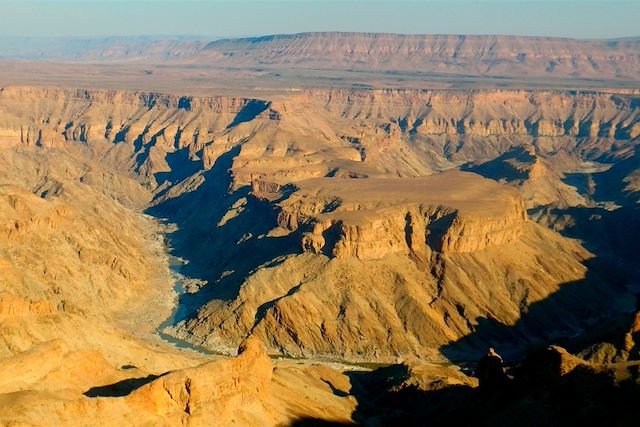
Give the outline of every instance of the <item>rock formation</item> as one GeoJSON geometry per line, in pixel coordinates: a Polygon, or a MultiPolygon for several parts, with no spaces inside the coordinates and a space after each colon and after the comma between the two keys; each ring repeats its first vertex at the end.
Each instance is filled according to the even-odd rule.
{"type": "Polygon", "coordinates": [[[588,204],[587,200],[580,194],[576,188],[563,182],[564,174],[555,172],[552,166],[536,155],[534,147],[518,147],[490,161],[477,165],[466,165],[464,169],[498,181],[509,183],[519,188],[528,209],[552,204],[558,207],[564,207],[579,206],[588,204]]]}
{"type": "MultiPolygon", "coordinates": [[[[632,95],[536,91],[338,91],[306,92],[272,100],[225,97],[203,98],[116,91],[83,91],[25,88],[4,88],[0,94],[0,134],[5,144],[24,144],[32,146],[58,146],[68,140],[88,145],[103,162],[141,177],[153,189],[177,184],[201,170],[210,170],[223,154],[232,155],[234,187],[246,185],[257,179],[288,182],[323,176],[376,176],[383,175],[418,176],[458,166],[462,163],[492,160],[514,147],[535,145],[538,156],[545,160],[572,166],[571,158],[605,161],[626,156],[639,134],[637,106],[632,95]],[[556,123],[557,131],[547,133],[545,123],[556,123]]],[[[197,185],[194,179],[182,184],[197,185]]]]}
{"type": "Polygon", "coordinates": [[[138,378],[130,376],[140,372],[112,368],[98,353],[68,353],[63,342],[50,342],[23,354],[0,361],[3,373],[0,377],[0,424],[63,425],[102,425],[106,422],[124,425],[169,425],[185,424],[204,427],[213,423],[247,425],[277,425],[289,422],[303,416],[319,417],[336,422],[348,422],[355,400],[351,397],[334,395],[329,385],[339,378],[348,382],[348,378],[329,368],[319,369],[314,367],[296,368],[280,363],[274,373],[274,366],[257,339],[250,339],[241,345],[236,358],[212,361],[193,367],[158,375],[150,375],[138,378]],[[293,390],[301,383],[305,384],[305,394],[298,394],[293,390]],[[88,388],[87,380],[93,380],[94,387],[88,388]],[[44,364],[35,361],[44,360],[44,364]]]}
{"type": "MultiPolygon", "coordinates": [[[[512,190],[470,174],[452,172],[424,177],[471,162],[511,167],[528,207],[544,204],[575,205],[583,201],[575,188],[561,182],[566,173],[581,169],[585,162],[621,162],[636,145],[638,112],[634,96],[601,92],[529,91],[311,91],[264,99],[221,97],[200,98],[137,92],[7,88],[0,93],[0,131],[11,150],[13,161],[52,152],[62,158],[70,152],[87,163],[69,176],[39,171],[28,187],[53,204],[69,195],[80,200],[75,185],[86,185],[135,209],[150,202],[148,212],[177,224],[172,240],[175,252],[191,261],[189,269],[198,284],[184,300],[188,318],[171,333],[214,350],[231,352],[252,332],[263,339],[271,353],[336,356],[353,359],[392,358],[402,354],[433,355],[439,347],[482,329],[486,319],[511,326],[536,303],[559,291],[563,283],[585,282],[585,287],[563,302],[568,313],[583,304],[595,310],[612,295],[584,267],[591,255],[578,245],[527,221],[521,198],[512,190]]],[[[531,335],[549,328],[560,334],[570,333],[584,314],[569,314],[559,323],[543,309],[526,327],[531,335]]],[[[133,283],[138,268],[127,267],[136,256],[112,259],[108,267],[133,283]]],[[[101,261],[100,251],[76,250],[86,263],[101,261]]],[[[497,180],[503,177],[487,172],[479,165],[477,171],[497,180]]]]}
{"type": "MultiPolygon", "coordinates": [[[[597,221],[619,224],[609,241],[629,232],[637,207],[637,147],[640,136],[637,95],[626,91],[498,90],[309,90],[258,97],[228,96],[203,97],[136,91],[8,87],[0,90],[0,203],[0,366],[21,375],[0,375],[0,423],[33,424],[44,417],[50,424],[116,423],[208,425],[213,412],[222,422],[255,425],[286,423],[307,417],[343,422],[359,420],[356,402],[363,411],[359,374],[310,362],[271,361],[266,354],[360,362],[391,362],[407,359],[379,389],[388,393],[439,392],[452,386],[467,390],[476,382],[454,368],[424,362],[474,358],[491,344],[507,358],[519,357],[533,344],[578,337],[619,315],[634,290],[624,286],[637,262],[593,244],[593,235],[577,233],[597,221]],[[210,357],[176,349],[159,340],[153,329],[171,314],[173,295],[166,250],[188,261],[183,267],[185,290],[173,324],[163,332],[209,350],[238,355],[236,359],[210,357]],[[546,228],[543,224],[588,240],[588,246],[546,228]]],[[[608,362],[634,354],[637,327],[611,352],[586,351],[581,355],[608,362]]],[[[585,369],[597,374],[599,369],[552,348],[562,378],[585,369]]],[[[472,58],[481,37],[458,53],[472,58]]],[[[209,53],[235,47],[222,43],[207,47],[209,53]]],[[[610,66],[623,75],[631,69],[622,63],[610,66]]],[[[614,49],[635,49],[631,42],[614,49]]]]}
{"type": "Polygon", "coordinates": [[[426,420],[435,425],[486,425],[509,426],[517,419],[520,424],[528,426],[538,425],[542,422],[547,425],[609,423],[617,425],[633,425],[637,412],[633,404],[640,394],[637,371],[638,362],[607,364],[592,364],[572,355],[563,348],[556,346],[550,346],[532,350],[523,362],[509,367],[513,378],[507,381],[501,381],[493,387],[475,387],[474,378],[469,378],[463,382],[447,385],[445,381],[427,386],[416,381],[416,370],[399,365],[379,369],[369,374],[355,377],[358,381],[353,392],[363,404],[359,405],[352,418],[361,424],[404,425],[423,425],[426,420]]]}
{"type": "Polygon", "coordinates": [[[214,41],[187,60],[192,63],[205,62],[217,66],[235,66],[286,67],[335,69],[400,70],[409,72],[464,73],[474,75],[568,76],[575,77],[590,76],[598,78],[611,77],[637,79],[639,40],[601,41],[587,41],[547,38],[499,36],[413,35],[350,33],[303,33],[290,35],[278,35],[244,39],[214,41]]]}
{"type": "Polygon", "coordinates": [[[144,77],[149,78],[157,69],[152,66],[179,67],[188,73],[188,65],[205,65],[210,68],[242,70],[245,75],[259,74],[267,70],[295,69],[303,73],[307,70],[341,71],[394,72],[420,76],[428,73],[440,78],[444,75],[451,79],[458,75],[466,77],[499,76],[519,79],[540,77],[561,79],[638,80],[639,39],[599,40],[583,40],[562,38],[483,35],[416,35],[326,32],[276,35],[239,39],[226,39],[209,42],[195,38],[156,38],[150,37],[68,39],[8,39],[0,40],[4,60],[11,59],[87,64],[103,63],[128,66],[142,64],[147,73],[137,77],[138,85],[144,77]]]}
{"type": "Polygon", "coordinates": [[[278,215],[278,227],[289,231],[304,230],[301,244],[305,251],[328,254],[336,258],[380,259],[389,254],[398,253],[430,257],[432,252],[448,253],[468,253],[516,240],[522,232],[527,217],[519,195],[489,181],[482,180],[472,174],[448,172],[426,177],[403,179],[372,178],[363,180],[343,178],[325,178],[300,181],[296,185],[300,188],[280,203],[281,210],[278,215]]]}

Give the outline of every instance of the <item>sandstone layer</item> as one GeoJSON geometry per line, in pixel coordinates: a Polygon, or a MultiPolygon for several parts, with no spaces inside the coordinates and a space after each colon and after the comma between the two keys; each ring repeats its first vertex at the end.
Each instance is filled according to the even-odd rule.
{"type": "MultiPolygon", "coordinates": [[[[381,175],[418,176],[458,166],[462,163],[492,160],[515,146],[535,146],[539,156],[571,168],[579,159],[605,162],[625,157],[632,151],[639,134],[637,97],[633,95],[537,91],[334,91],[310,92],[264,100],[228,97],[200,98],[129,92],[17,88],[4,88],[0,94],[0,133],[5,143],[55,147],[70,141],[90,146],[91,152],[106,164],[141,177],[151,189],[178,183],[202,170],[207,171],[225,152],[232,158],[234,186],[248,185],[255,179],[289,181],[326,176],[372,176],[381,175]]],[[[198,180],[192,179],[189,185],[197,185],[198,180]]]]}
{"type": "MultiPolygon", "coordinates": [[[[525,175],[527,185],[516,183],[529,208],[580,204],[578,188],[562,183],[565,175],[605,162],[620,164],[633,154],[639,138],[637,96],[597,92],[525,91],[312,91],[261,99],[225,97],[204,98],[133,92],[20,88],[4,88],[0,94],[0,131],[11,152],[62,159],[71,154],[91,165],[62,178],[42,171],[29,175],[27,188],[48,201],[43,209],[72,194],[76,185],[89,186],[131,208],[148,206],[147,213],[176,224],[170,236],[174,253],[190,261],[184,272],[192,278],[190,293],[182,298],[185,319],[171,332],[208,348],[232,353],[243,338],[253,333],[265,340],[269,352],[293,355],[340,357],[359,360],[390,359],[405,354],[428,356],[460,340],[457,350],[477,348],[489,335],[504,340],[575,334],[581,321],[607,315],[613,292],[584,264],[593,256],[578,244],[527,221],[522,200],[514,191],[471,174],[449,173],[425,177],[467,164],[489,162],[525,175]],[[535,305],[557,293],[558,303],[535,305]],[[507,325],[524,331],[503,333],[507,325]],[[566,312],[560,322],[555,310],[566,312]]],[[[122,256],[122,268],[137,258],[122,256]]],[[[133,278],[145,269],[135,267],[128,274],[133,278]]]]}
{"type": "Polygon", "coordinates": [[[258,340],[251,339],[243,343],[235,359],[211,361],[194,367],[173,371],[162,375],[132,376],[141,375],[140,371],[118,370],[108,364],[97,352],[91,353],[69,352],[63,342],[55,341],[44,344],[28,352],[0,361],[3,371],[11,370],[13,374],[0,376],[0,422],[4,425],[69,425],[96,426],[112,423],[123,425],[180,425],[205,426],[213,423],[247,425],[281,425],[303,417],[320,418],[335,422],[348,422],[356,400],[347,394],[350,387],[348,378],[333,369],[312,366],[298,367],[281,364],[276,370],[258,340]],[[331,388],[345,389],[342,397],[335,396],[331,388]],[[304,396],[294,391],[297,387],[305,388],[304,396]],[[45,363],[36,363],[44,357],[45,363]]]}
{"type": "Polygon", "coordinates": [[[428,256],[433,252],[450,253],[468,253],[516,240],[522,232],[526,218],[524,207],[517,193],[493,182],[480,179],[475,175],[456,172],[450,172],[425,177],[405,179],[383,178],[372,178],[364,180],[341,178],[323,178],[300,181],[296,185],[300,189],[280,203],[281,210],[278,215],[278,226],[289,231],[299,230],[303,232],[302,246],[304,250],[316,253],[325,253],[337,258],[379,259],[388,254],[398,253],[428,256]]]}

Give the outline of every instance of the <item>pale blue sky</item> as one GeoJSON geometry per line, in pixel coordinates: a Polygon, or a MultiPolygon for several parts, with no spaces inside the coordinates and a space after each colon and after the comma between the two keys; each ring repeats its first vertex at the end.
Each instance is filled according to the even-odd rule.
{"type": "Polygon", "coordinates": [[[138,35],[201,35],[209,37],[228,37],[311,31],[355,31],[438,34],[446,33],[465,34],[506,34],[593,38],[608,38],[640,35],[640,0],[417,0],[166,0],[139,0],[135,1],[115,0],[0,0],[0,36],[73,36],[138,35]]]}

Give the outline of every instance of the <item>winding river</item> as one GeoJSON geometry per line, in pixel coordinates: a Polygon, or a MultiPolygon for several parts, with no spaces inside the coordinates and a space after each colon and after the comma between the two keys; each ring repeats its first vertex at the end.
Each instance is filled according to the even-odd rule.
{"type": "Polygon", "coordinates": [[[219,355],[222,353],[217,353],[200,346],[195,345],[166,333],[163,331],[167,328],[175,325],[180,320],[186,318],[185,308],[179,301],[181,295],[185,292],[183,276],[180,271],[185,262],[181,259],[169,254],[169,266],[174,283],[173,290],[177,296],[175,303],[170,316],[166,319],[157,327],[156,331],[163,340],[174,346],[182,349],[186,349],[209,355],[219,355]]]}

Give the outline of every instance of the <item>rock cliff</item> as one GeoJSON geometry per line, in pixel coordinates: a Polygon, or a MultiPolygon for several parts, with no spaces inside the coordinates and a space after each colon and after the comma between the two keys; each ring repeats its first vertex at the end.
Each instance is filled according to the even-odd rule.
{"type": "Polygon", "coordinates": [[[10,375],[0,375],[0,423],[31,425],[103,425],[108,422],[123,425],[178,425],[207,426],[213,423],[247,425],[280,425],[305,417],[322,418],[335,422],[348,422],[355,405],[355,398],[347,395],[350,379],[336,370],[312,366],[294,367],[285,363],[278,363],[276,369],[256,338],[243,342],[236,358],[210,361],[190,368],[174,370],[163,375],[131,376],[144,374],[135,368],[117,369],[107,363],[98,352],[69,352],[64,341],[52,341],[9,359],[0,359],[0,367],[12,370],[10,375]],[[333,382],[346,392],[337,397],[332,390],[333,382]]]}
{"type": "Polygon", "coordinates": [[[432,252],[451,253],[465,253],[516,240],[522,232],[526,217],[523,205],[516,192],[510,192],[505,188],[489,181],[485,181],[472,174],[450,172],[426,177],[407,179],[393,179],[373,178],[362,180],[339,178],[325,178],[297,182],[299,189],[280,203],[281,210],[278,216],[278,224],[282,229],[303,231],[301,247],[314,253],[325,253],[338,258],[378,259],[392,253],[415,254],[428,257],[432,252]]]}
{"type": "MultiPolygon", "coordinates": [[[[638,141],[638,104],[636,95],[604,92],[538,91],[306,91],[260,99],[225,97],[186,97],[140,92],[23,88],[4,88],[0,94],[0,131],[11,151],[84,159],[86,166],[68,166],[62,174],[41,165],[30,176],[15,178],[29,183],[30,199],[48,209],[71,196],[81,199],[77,185],[94,187],[104,196],[177,224],[170,237],[175,253],[192,261],[186,269],[197,284],[182,299],[186,318],[170,332],[211,349],[233,352],[242,339],[253,333],[263,339],[270,352],[297,355],[389,360],[404,354],[428,356],[494,322],[499,339],[521,341],[520,332],[503,332],[501,324],[525,328],[528,336],[571,335],[586,316],[579,307],[586,306],[596,314],[612,295],[585,266],[591,255],[578,244],[527,221],[524,208],[579,197],[568,183],[560,194],[545,192],[583,164],[602,162],[618,163],[629,157],[638,141]],[[516,182],[528,205],[516,191],[469,173],[442,171],[493,161],[526,177],[526,186],[516,182]],[[519,321],[537,303],[558,293],[563,321],[550,314],[554,308],[535,309],[526,325],[519,321]]],[[[136,256],[122,256],[104,267],[136,284],[136,256]]],[[[103,262],[102,248],[78,251],[85,263],[103,262]]],[[[483,340],[460,343],[470,350],[483,340]]],[[[61,217],[73,218],[71,209],[61,217]]]]}
{"type": "Polygon", "coordinates": [[[326,176],[360,177],[382,175],[418,176],[458,166],[462,163],[492,160],[515,146],[535,146],[539,156],[548,160],[567,153],[588,160],[605,161],[625,155],[640,135],[638,102],[635,95],[588,92],[542,91],[314,91],[262,100],[230,97],[198,98],[135,92],[23,88],[4,88],[0,94],[0,133],[5,144],[56,147],[67,142],[76,142],[88,147],[94,157],[116,169],[144,179],[145,184],[159,192],[179,183],[199,171],[211,169],[222,155],[232,155],[233,184],[236,188],[257,179],[287,182],[326,176]]]}

